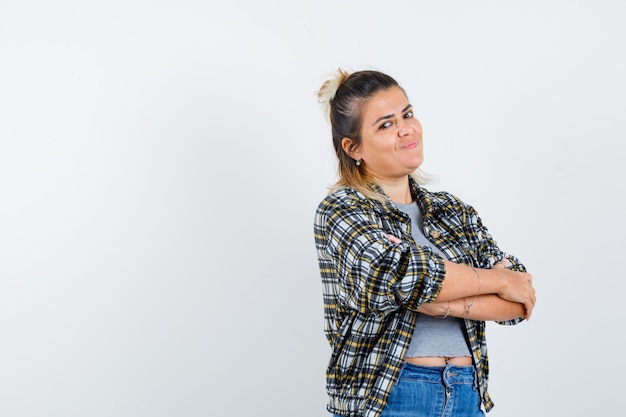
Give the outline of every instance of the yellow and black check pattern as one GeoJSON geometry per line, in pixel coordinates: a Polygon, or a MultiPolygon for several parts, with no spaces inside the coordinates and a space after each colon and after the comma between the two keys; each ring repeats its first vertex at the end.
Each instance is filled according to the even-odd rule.
{"type": "MultiPolygon", "coordinates": [[[[325,333],[333,351],[327,370],[328,411],[345,416],[374,417],[379,415],[386,403],[390,391],[400,372],[415,323],[416,313],[411,310],[437,298],[445,276],[444,260],[429,248],[415,245],[410,232],[410,219],[390,202],[383,203],[366,197],[352,188],[343,188],[326,197],[317,208],[314,225],[314,234],[323,287],[325,333]],[[390,243],[388,233],[403,240],[400,244],[390,243]]],[[[491,268],[505,255],[515,270],[526,271],[517,259],[500,250],[473,208],[449,193],[427,191],[410,178],[411,189],[424,216],[424,233],[451,261],[481,268],[491,268]]],[[[464,320],[477,374],[484,409],[488,411],[494,406],[487,392],[488,363],[484,321],[464,320]]],[[[372,189],[384,195],[380,187],[372,184],[372,189]]],[[[500,324],[517,324],[521,318],[500,324]]]]}

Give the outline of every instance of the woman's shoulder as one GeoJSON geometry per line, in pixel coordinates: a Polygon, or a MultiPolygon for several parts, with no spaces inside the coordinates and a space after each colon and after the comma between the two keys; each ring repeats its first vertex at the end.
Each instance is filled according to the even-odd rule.
{"type": "Polygon", "coordinates": [[[478,215],[474,207],[463,200],[456,195],[446,191],[437,191],[433,192],[421,189],[420,205],[425,212],[430,212],[434,213],[438,212],[445,216],[459,216],[463,218],[473,218],[478,215]]]}
{"type": "Polygon", "coordinates": [[[320,206],[351,206],[368,204],[369,200],[362,193],[355,189],[350,187],[340,187],[333,190],[320,202],[320,206]]]}
{"type": "Polygon", "coordinates": [[[444,209],[447,208],[457,208],[467,206],[460,198],[453,194],[447,191],[430,191],[422,187],[420,190],[421,195],[434,206],[444,209]]]}
{"type": "Polygon", "coordinates": [[[340,187],[331,191],[318,205],[317,212],[319,213],[338,210],[351,209],[351,210],[358,209],[368,211],[378,211],[385,210],[383,203],[367,197],[360,191],[351,187],[340,187]]]}

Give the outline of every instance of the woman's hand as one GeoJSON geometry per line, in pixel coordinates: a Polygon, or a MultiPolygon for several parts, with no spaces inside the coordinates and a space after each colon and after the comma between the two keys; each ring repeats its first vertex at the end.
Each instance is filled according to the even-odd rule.
{"type": "Polygon", "coordinates": [[[393,243],[396,244],[400,244],[402,242],[401,239],[400,239],[393,235],[389,234],[387,234],[388,239],[393,243]]]}
{"type": "Polygon", "coordinates": [[[498,293],[501,298],[518,303],[523,304],[526,312],[525,316],[526,320],[530,319],[536,300],[535,290],[532,286],[532,275],[528,273],[513,271],[506,268],[509,264],[508,259],[504,258],[494,266],[493,271],[498,273],[503,279],[504,284],[502,288],[498,293]]]}

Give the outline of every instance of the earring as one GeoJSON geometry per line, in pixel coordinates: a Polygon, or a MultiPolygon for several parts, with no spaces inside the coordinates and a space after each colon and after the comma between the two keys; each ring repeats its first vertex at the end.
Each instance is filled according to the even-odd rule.
{"type": "Polygon", "coordinates": [[[360,160],[355,160],[355,163],[357,167],[361,166],[361,160],[359,159],[360,160]]]}

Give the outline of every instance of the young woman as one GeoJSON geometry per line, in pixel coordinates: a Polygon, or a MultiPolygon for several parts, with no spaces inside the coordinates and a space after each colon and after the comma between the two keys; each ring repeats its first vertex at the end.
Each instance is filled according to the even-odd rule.
{"type": "Polygon", "coordinates": [[[327,371],[328,410],[337,416],[482,416],[494,406],[487,391],[488,367],[484,321],[491,320],[506,324],[515,324],[530,317],[535,303],[532,279],[518,259],[502,251],[490,235],[473,208],[447,192],[431,192],[419,185],[416,171],[423,162],[422,128],[403,89],[388,75],[374,71],[347,72],[339,70],[335,78],[327,80],[317,92],[331,122],[333,142],[339,165],[339,180],[318,207],[315,218],[314,234],[323,288],[326,336],[333,350],[327,371]]]}

